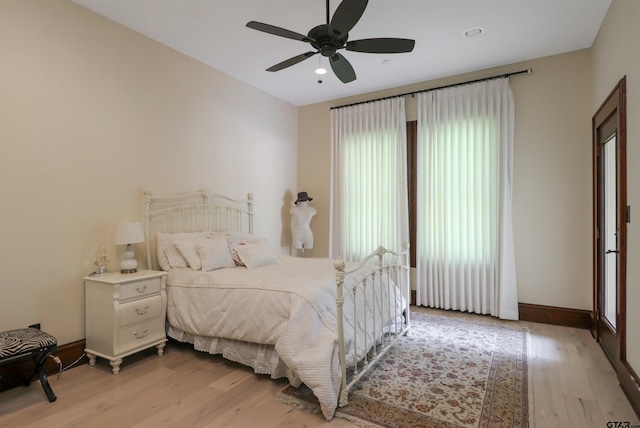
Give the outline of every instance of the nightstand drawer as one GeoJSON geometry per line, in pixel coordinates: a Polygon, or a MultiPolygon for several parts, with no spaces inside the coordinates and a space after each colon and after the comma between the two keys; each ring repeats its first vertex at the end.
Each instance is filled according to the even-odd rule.
{"type": "Polygon", "coordinates": [[[125,352],[131,349],[139,348],[147,343],[156,341],[160,338],[164,338],[164,327],[162,318],[158,318],[140,324],[136,324],[119,330],[119,348],[121,352],[125,352]]]}
{"type": "Polygon", "coordinates": [[[120,287],[120,300],[127,300],[153,294],[160,293],[161,286],[160,278],[152,278],[123,284],[120,287]]]}
{"type": "Polygon", "coordinates": [[[120,326],[124,327],[131,324],[140,322],[160,316],[161,312],[162,300],[161,294],[147,298],[124,303],[120,305],[120,326]]]}

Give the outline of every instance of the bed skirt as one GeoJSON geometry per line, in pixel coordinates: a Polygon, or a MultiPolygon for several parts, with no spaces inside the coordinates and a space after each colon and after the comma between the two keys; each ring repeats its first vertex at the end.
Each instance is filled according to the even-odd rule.
{"type": "Polygon", "coordinates": [[[168,336],[180,342],[192,344],[195,350],[208,353],[214,355],[220,355],[225,359],[245,365],[252,368],[256,374],[269,375],[272,379],[287,378],[292,386],[297,387],[301,384],[299,377],[291,370],[287,366],[280,358],[275,349],[274,345],[257,344],[236,340],[214,337],[200,336],[191,334],[171,326],[169,326],[167,332],[168,336]]]}

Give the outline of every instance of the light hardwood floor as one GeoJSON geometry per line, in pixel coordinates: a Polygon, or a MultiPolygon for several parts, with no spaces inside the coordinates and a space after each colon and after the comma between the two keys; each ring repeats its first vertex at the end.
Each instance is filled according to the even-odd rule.
{"type": "MultiPolygon", "coordinates": [[[[48,402],[38,382],[0,393],[0,426],[21,427],[33,426],[46,427],[185,427],[189,426],[206,427],[356,427],[351,423],[337,417],[328,423],[321,415],[294,409],[276,400],[276,393],[286,385],[285,379],[276,381],[218,357],[197,352],[184,345],[170,342],[164,356],[158,357],[152,349],[124,359],[120,375],[111,375],[111,365],[101,358],[95,367],[84,365],[65,371],[59,380],[55,375],[49,378],[58,400],[52,404],[48,402]]],[[[631,426],[640,424],[617,382],[614,372],[599,347],[586,330],[519,322],[529,330],[530,412],[530,427],[541,428],[559,427],[604,428],[611,421],[628,421],[631,426]]],[[[415,310],[473,319],[475,315],[415,308],[415,310]]]]}

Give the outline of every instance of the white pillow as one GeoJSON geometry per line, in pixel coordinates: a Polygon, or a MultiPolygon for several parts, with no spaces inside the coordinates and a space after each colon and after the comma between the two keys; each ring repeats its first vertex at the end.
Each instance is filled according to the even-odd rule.
{"type": "Polygon", "coordinates": [[[226,240],[228,245],[229,251],[236,265],[241,266],[245,266],[245,265],[238,254],[237,247],[249,244],[265,243],[267,242],[265,238],[260,238],[248,239],[236,237],[235,235],[227,235],[226,240]]]}
{"type": "Polygon", "coordinates": [[[235,247],[236,251],[244,265],[249,269],[252,269],[257,267],[280,263],[277,257],[266,242],[260,242],[262,243],[239,245],[235,247]]]}
{"type": "Polygon", "coordinates": [[[174,244],[177,250],[187,263],[191,269],[196,270],[201,270],[202,268],[201,260],[200,256],[197,251],[196,247],[200,242],[204,241],[208,241],[209,239],[203,237],[196,239],[175,240],[174,244]]]}
{"type": "Polygon", "coordinates": [[[224,236],[215,236],[197,242],[195,247],[201,261],[202,270],[207,271],[225,268],[232,268],[236,266],[235,262],[231,256],[226,240],[224,236]]]}
{"type": "Polygon", "coordinates": [[[165,270],[170,270],[171,268],[175,268],[188,267],[188,263],[186,261],[178,251],[175,245],[173,244],[164,248],[166,249],[164,251],[169,264],[169,269],[165,270]]]}
{"type": "Polygon", "coordinates": [[[176,239],[192,239],[209,236],[211,232],[187,232],[183,233],[176,233],[172,234],[168,233],[156,233],[156,251],[158,262],[158,264],[163,271],[168,271],[173,267],[185,267],[187,266],[186,262],[178,252],[173,241],[176,239]]]}
{"type": "Polygon", "coordinates": [[[166,233],[156,233],[156,251],[158,264],[160,268],[164,271],[169,271],[171,268],[166,251],[166,247],[169,240],[170,234],[166,233]]]}

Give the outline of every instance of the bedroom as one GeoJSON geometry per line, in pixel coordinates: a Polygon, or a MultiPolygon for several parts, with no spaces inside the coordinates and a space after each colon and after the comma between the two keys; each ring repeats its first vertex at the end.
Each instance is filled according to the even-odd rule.
{"type": "MultiPolygon", "coordinates": [[[[106,244],[112,264],[118,258],[109,236],[114,223],[140,219],[140,187],[145,185],[169,194],[206,185],[240,196],[252,191],[256,199],[256,232],[283,251],[287,251],[286,208],[298,189],[305,189],[319,201],[328,200],[328,135],[328,106],[353,101],[349,99],[297,108],[126,29],[70,2],[2,2],[2,69],[1,212],[0,327],[4,330],[36,323],[55,334],[62,345],[84,339],[84,295],[82,277],[93,270],[93,257],[98,246],[106,244]]],[[[635,124],[640,110],[640,91],[634,83],[640,76],[640,61],[636,53],[634,27],[640,12],[637,1],[614,0],[593,48],[359,97],[364,99],[532,67],[534,74],[512,79],[517,105],[515,228],[520,302],[590,311],[592,305],[590,117],[623,74],[628,80],[628,125],[629,204],[635,208],[640,200],[637,144],[639,132],[635,124]]],[[[638,228],[629,224],[628,326],[640,326],[640,285],[638,228]]],[[[314,256],[327,253],[328,205],[319,204],[313,232],[317,238],[314,256]]],[[[640,335],[630,329],[628,336],[628,361],[637,374],[640,369],[640,335]]]]}

